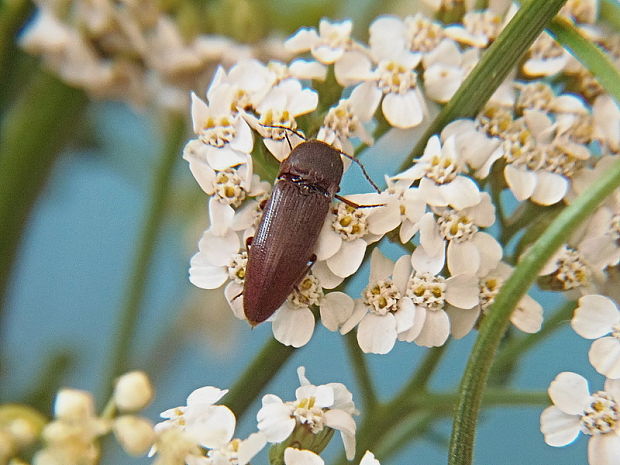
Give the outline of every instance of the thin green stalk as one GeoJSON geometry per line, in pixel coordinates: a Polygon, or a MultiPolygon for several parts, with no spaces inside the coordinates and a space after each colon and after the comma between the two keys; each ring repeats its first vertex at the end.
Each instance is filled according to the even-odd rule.
{"type": "Polygon", "coordinates": [[[610,95],[614,97],[616,101],[620,101],[620,72],[611,60],[600,48],[595,45],[578,30],[565,18],[557,17],[550,24],[548,29],[562,45],[566,48],[595,76],[597,80],[610,95]]]}
{"type": "Polygon", "coordinates": [[[600,17],[611,25],[617,30],[620,30],[620,5],[617,0],[602,0],[600,4],[600,17]]]}
{"type": "Polygon", "coordinates": [[[500,350],[493,365],[492,370],[499,372],[516,363],[526,352],[534,347],[538,343],[546,340],[549,335],[563,326],[571,317],[576,304],[573,300],[565,303],[553,313],[550,317],[546,319],[540,331],[521,337],[513,339],[500,350]]]}
{"type": "Polygon", "coordinates": [[[4,116],[0,130],[0,329],[4,319],[3,315],[12,271],[30,214],[40,193],[44,187],[65,143],[70,139],[76,126],[79,122],[88,102],[84,93],[63,83],[54,77],[42,71],[38,71],[11,108],[4,116]]]}
{"type": "Polygon", "coordinates": [[[123,306],[119,318],[119,326],[114,335],[114,340],[103,382],[102,398],[107,398],[111,391],[114,379],[128,369],[131,352],[131,348],[144,298],[147,281],[158,238],[163,222],[167,205],[167,201],[171,193],[173,173],[176,162],[180,157],[181,145],[184,139],[186,126],[184,118],[180,115],[171,115],[167,136],[159,164],[154,174],[151,189],[150,201],[141,232],[137,242],[137,248],[133,263],[123,306]]]}
{"type": "Polygon", "coordinates": [[[356,378],[362,392],[362,396],[365,402],[365,412],[372,412],[377,404],[377,396],[373,381],[368,368],[367,362],[359,346],[355,332],[349,332],[345,338],[346,344],[356,378]]]}
{"type": "Polygon", "coordinates": [[[274,339],[269,339],[262,349],[223,399],[223,403],[229,407],[235,414],[238,419],[242,416],[264,387],[269,383],[295,351],[293,347],[283,345],[274,339]]]}
{"type": "Polygon", "coordinates": [[[393,407],[398,407],[402,402],[406,402],[409,398],[414,397],[425,391],[428,383],[430,379],[446,351],[448,344],[448,340],[444,345],[437,347],[430,348],[427,352],[425,358],[416,370],[416,374],[393,399],[390,403],[393,407]]]}
{"type": "Polygon", "coordinates": [[[557,217],[523,257],[519,264],[499,292],[487,315],[482,322],[478,337],[470,355],[459,389],[459,400],[454,418],[449,454],[449,465],[468,465],[472,463],[474,438],[478,415],[494,356],[508,324],[510,315],[519,301],[534,281],[542,267],[569,236],[614,189],[620,186],[620,162],[616,162],[600,179],[563,211],[557,217]]]}
{"type": "Polygon", "coordinates": [[[516,63],[563,5],[566,0],[548,0],[544,1],[528,0],[520,9],[495,41],[482,56],[481,60],[467,77],[451,100],[443,108],[424,133],[401,167],[400,172],[411,165],[413,159],[422,154],[427,141],[432,135],[440,132],[442,128],[455,119],[475,116],[483,107],[488,100],[514,67],[516,63]]]}

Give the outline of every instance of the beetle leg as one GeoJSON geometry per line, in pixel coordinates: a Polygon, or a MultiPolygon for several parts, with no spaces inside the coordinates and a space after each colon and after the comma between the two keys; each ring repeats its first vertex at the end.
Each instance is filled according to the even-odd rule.
{"type": "Polygon", "coordinates": [[[364,208],[377,207],[384,206],[387,204],[377,204],[361,205],[351,201],[337,194],[334,197],[351,207],[356,209],[359,208],[364,208]]]}

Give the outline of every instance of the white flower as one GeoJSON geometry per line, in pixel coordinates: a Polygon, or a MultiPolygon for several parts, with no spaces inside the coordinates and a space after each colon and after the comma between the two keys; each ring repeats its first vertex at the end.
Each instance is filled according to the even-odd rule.
{"type": "Polygon", "coordinates": [[[589,359],[596,370],[609,378],[616,379],[620,378],[620,312],[612,300],[604,296],[595,294],[583,296],[579,300],[579,304],[571,321],[572,328],[581,336],[588,339],[596,339],[592,344],[589,353],[589,359]]]}
{"type": "Polygon", "coordinates": [[[395,43],[391,35],[380,34],[371,43],[371,49],[372,60],[365,53],[358,51],[346,52],[334,67],[336,78],[341,85],[347,86],[362,82],[358,91],[365,95],[370,107],[374,110],[382,98],[382,110],[386,119],[392,126],[400,128],[410,128],[419,125],[427,112],[426,104],[422,93],[417,83],[417,74],[414,70],[420,62],[422,55],[413,53],[405,49],[405,45],[402,41],[395,43]],[[376,65],[373,69],[373,60],[376,65]]]}
{"type": "Polygon", "coordinates": [[[618,429],[620,422],[620,383],[616,380],[607,380],[605,384],[605,390],[590,394],[587,380],[580,375],[570,372],[561,372],[550,385],[548,391],[554,405],[544,410],[541,415],[541,430],[544,435],[546,444],[556,447],[568,445],[576,439],[580,431],[590,436],[588,447],[588,459],[589,465],[608,465],[616,463],[620,453],[620,435],[618,429]]]}
{"type": "Polygon", "coordinates": [[[347,457],[350,461],[355,455],[355,436],[356,426],[352,416],[357,413],[350,393],[342,383],[332,383],[316,386],[311,384],[305,376],[305,367],[298,367],[298,373],[301,386],[296,391],[296,401],[284,402],[277,396],[270,394],[264,396],[262,400],[262,407],[257,414],[258,429],[266,435],[267,441],[272,443],[281,442],[288,438],[296,427],[303,428],[307,433],[315,435],[323,432],[326,427],[340,431],[347,457]]]}
{"type": "Polygon", "coordinates": [[[344,325],[341,331],[345,332],[357,325],[357,339],[360,347],[364,352],[384,354],[389,352],[394,346],[398,334],[410,329],[414,325],[415,307],[410,299],[405,297],[409,270],[407,263],[411,258],[407,255],[401,257],[395,264],[376,249],[372,251],[369,283],[362,293],[363,299],[356,301],[355,309],[351,317],[344,325]]]}
{"type": "Polygon", "coordinates": [[[450,330],[450,322],[446,309],[448,304],[463,312],[467,311],[479,303],[477,277],[473,274],[462,274],[454,275],[447,279],[438,274],[444,266],[432,260],[426,261],[415,259],[412,254],[411,261],[398,262],[401,267],[395,277],[400,282],[404,277],[406,290],[404,300],[409,299],[414,306],[414,321],[412,327],[398,334],[398,339],[428,347],[443,345],[449,336],[450,330]]]}
{"type": "Polygon", "coordinates": [[[332,22],[325,18],[320,21],[318,34],[315,28],[301,28],[285,42],[285,47],[289,50],[295,53],[302,53],[306,51],[310,51],[315,59],[324,64],[331,64],[339,60],[342,56],[344,52],[352,47],[353,43],[350,37],[353,24],[351,20],[345,20],[341,22],[332,22]]]}
{"type": "Polygon", "coordinates": [[[489,234],[480,230],[480,227],[490,227],[495,221],[494,207],[488,193],[482,191],[480,204],[460,210],[448,208],[434,208],[434,213],[426,213],[419,222],[420,232],[420,246],[412,253],[412,262],[414,267],[429,266],[438,273],[446,262],[451,275],[464,274],[476,274],[483,275],[497,266],[502,256],[502,248],[495,238],[489,234]]]}
{"type": "Polygon", "coordinates": [[[253,147],[253,139],[252,132],[246,121],[237,113],[233,113],[231,105],[233,103],[235,88],[227,84],[220,84],[209,90],[209,105],[192,92],[192,112],[193,129],[198,138],[190,141],[183,152],[186,158],[193,157],[207,163],[213,170],[222,170],[248,162],[250,153],[253,147]]]}
{"type": "MultiPolygon", "coordinates": [[[[486,314],[489,308],[494,301],[502,286],[512,272],[512,267],[500,261],[496,268],[485,275],[479,277],[479,304],[470,309],[462,309],[447,305],[446,310],[450,319],[450,334],[456,338],[462,338],[470,332],[482,314],[486,314]]],[[[534,333],[540,330],[543,319],[543,310],[541,305],[526,293],[519,301],[510,318],[511,323],[520,330],[529,333],[534,333]]]]}
{"type": "Polygon", "coordinates": [[[569,62],[570,54],[547,33],[543,32],[535,41],[528,52],[528,57],[523,65],[523,71],[526,75],[535,77],[546,76],[550,76],[558,73],[564,69],[569,62]]]}
{"type": "Polygon", "coordinates": [[[290,78],[281,82],[269,91],[257,108],[260,118],[248,114],[244,115],[246,119],[256,131],[264,137],[263,141],[270,152],[280,161],[284,160],[290,152],[291,146],[290,138],[293,131],[297,129],[296,117],[313,111],[318,103],[318,94],[310,89],[302,89],[301,83],[296,79],[290,78]],[[291,132],[283,128],[290,128],[291,132]],[[269,126],[280,126],[275,128],[269,126]]]}
{"type": "Polygon", "coordinates": [[[275,84],[289,78],[294,78],[302,80],[315,80],[324,81],[327,74],[327,67],[320,62],[301,59],[294,59],[289,65],[276,61],[270,61],[266,66],[275,78],[275,84]]]}
{"type": "Polygon", "coordinates": [[[428,205],[440,207],[449,206],[459,210],[474,206],[480,203],[482,198],[478,187],[474,181],[462,174],[466,169],[465,161],[456,150],[455,137],[449,137],[442,146],[438,136],[432,136],[429,140],[422,156],[414,161],[414,165],[406,171],[395,176],[395,179],[420,180],[419,186],[420,194],[428,205]]]}
{"type": "Polygon", "coordinates": [[[346,199],[361,206],[368,205],[382,205],[368,208],[355,208],[343,203],[333,206],[324,223],[317,244],[315,252],[319,261],[325,260],[328,267],[334,274],[343,278],[355,273],[361,264],[368,244],[377,241],[386,233],[397,227],[400,222],[400,211],[396,199],[385,194],[369,193],[346,196],[346,199]]]}
{"type": "Polygon", "coordinates": [[[155,430],[159,434],[171,429],[177,429],[183,432],[185,437],[197,445],[208,448],[215,449],[225,446],[232,438],[236,423],[235,416],[229,408],[221,405],[214,405],[229,391],[207,386],[195,390],[187,397],[187,405],[167,410],[161,413],[161,417],[167,419],[155,425],[155,430]]]}
{"type": "Polygon", "coordinates": [[[444,103],[448,102],[456,92],[466,77],[478,62],[479,58],[478,50],[474,48],[461,52],[455,42],[449,39],[444,39],[437,48],[425,56],[423,62],[425,69],[423,76],[426,95],[437,102],[444,103]]]}
{"type": "Polygon", "coordinates": [[[462,25],[458,24],[448,26],[444,29],[446,35],[457,41],[473,47],[484,48],[493,40],[497,38],[502,28],[502,18],[489,10],[479,10],[475,11],[469,11],[463,16],[462,25]]]}
{"type": "Polygon", "coordinates": [[[401,222],[399,230],[399,237],[402,243],[408,242],[418,230],[418,223],[426,211],[426,202],[418,187],[410,187],[414,180],[400,179],[396,177],[389,178],[385,176],[387,187],[386,191],[388,195],[395,197],[398,203],[401,216],[401,222]]]}

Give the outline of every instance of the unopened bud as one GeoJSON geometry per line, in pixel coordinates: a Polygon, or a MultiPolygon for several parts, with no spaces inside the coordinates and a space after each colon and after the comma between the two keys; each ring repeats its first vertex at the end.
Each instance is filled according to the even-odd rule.
{"type": "Polygon", "coordinates": [[[95,412],[94,401],[92,394],[86,391],[74,389],[61,389],[56,396],[54,407],[54,414],[57,419],[68,420],[75,420],[93,417],[95,412]]]}
{"type": "Polygon", "coordinates": [[[144,418],[132,415],[125,415],[118,417],[114,422],[113,429],[116,437],[120,444],[127,453],[135,456],[144,455],[153,444],[156,438],[152,423],[148,420],[144,418]]]}
{"type": "Polygon", "coordinates": [[[133,371],[120,376],[117,380],[114,391],[114,401],[119,410],[124,411],[136,411],[141,409],[150,403],[154,395],[153,388],[147,375],[141,371],[133,371]]]}

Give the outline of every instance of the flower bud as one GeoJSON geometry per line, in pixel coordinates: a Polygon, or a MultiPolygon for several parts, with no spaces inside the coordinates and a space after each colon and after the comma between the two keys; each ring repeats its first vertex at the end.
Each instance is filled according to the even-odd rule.
{"type": "Polygon", "coordinates": [[[94,400],[91,393],[82,390],[72,389],[61,389],[58,393],[55,400],[54,409],[55,418],[63,420],[76,420],[93,417],[95,414],[94,400]]]}
{"type": "Polygon", "coordinates": [[[153,388],[146,374],[141,371],[132,371],[121,376],[117,379],[114,391],[114,401],[120,411],[136,411],[141,409],[150,403],[154,395],[153,388]]]}
{"type": "Polygon", "coordinates": [[[124,415],[117,418],[114,422],[113,428],[115,436],[124,450],[129,454],[136,456],[145,454],[154,443],[156,436],[151,422],[145,418],[132,415],[124,415]]]}

